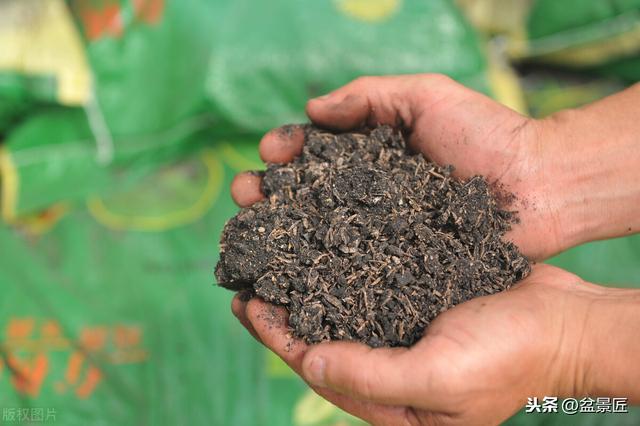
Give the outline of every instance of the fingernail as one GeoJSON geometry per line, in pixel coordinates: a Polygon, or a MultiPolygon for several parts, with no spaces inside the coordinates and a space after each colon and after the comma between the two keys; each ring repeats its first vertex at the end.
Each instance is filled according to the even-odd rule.
{"type": "Polygon", "coordinates": [[[319,386],[325,386],[324,377],[326,364],[324,358],[316,356],[312,359],[308,365],[307,370],[307,379],[312,385],[319,386]]]}
{"type": "Polygon", "coordinates": [[[312,99],[312,100],[317,101],[325,101],[331,98],[332,94],[333,93],[330,93],[323,95],[312,99]]]}

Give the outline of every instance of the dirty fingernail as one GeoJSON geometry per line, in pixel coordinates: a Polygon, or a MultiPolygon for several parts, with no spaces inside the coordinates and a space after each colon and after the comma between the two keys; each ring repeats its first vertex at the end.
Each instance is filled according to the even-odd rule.
{"type": "Polygon", "coordinates": [[[306,373],[307,379],[312,385],[319,386],[325,386],[325,382],[324,379],[326,363],[324,359],[316,356],[309,362],[306,373]]]}

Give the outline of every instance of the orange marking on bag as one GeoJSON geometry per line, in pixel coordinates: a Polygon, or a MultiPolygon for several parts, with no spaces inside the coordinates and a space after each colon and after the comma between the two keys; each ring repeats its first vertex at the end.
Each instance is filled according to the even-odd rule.
{"type": "Polygon", "coordinates": [[[140,21],[145,22],[149,24],[157,24],[161,19],[163,15],[165,6],[165,0],[134,0],[133,2],[135,13],[136,18],[140,21]]]}
{"type": "Polygon", "coordinates": [[[122,348],[128,347],[135,346],[139,345],[141,340],[141,332],[140,327],[136,326],[125,326],[121,325],[115,327],[113,332],[114,334],[114,342],[117,347],[122,348]]]}
{"type": "Polygon", "coordinates": [[[30,337],[33,334],[35,321],[34,318],[12,318],[8,324],[6,330],[6,335],[8,339],[22,339],[30,337]]]}
{"type": "Polygon", "coordinates": [[[10,368],[14,373],[12,381],[16,390],[20,393],[34,397],[38,395],[44,380],[48,372],[49,364],[48,356],[44,354],[40,354],[35,357],[30,366],[28,362],[20,360],[11,355],[7,359],[10,368]]]}
{"type": "Polygon", "coordinates": [[[40,331],[42,337],[49,338],[56,338],[61,337],[62,333],[59,325],[57,321],[52,320],[48,320],[42,324],[40,331]]]}
{"type": "Polygon", "coordinates": [[[90,366],[85,380],[76,390],[76,395],[80,398],[84,399],[91,395],[91,394],[101,380],[102,378],[102,374],[100,370],[96,367],[90,366]]]}
{"type": "Polygon", "coordinates": [[[80,371],[85,359],[84,355],[78,352],[74,352],[69,358],[68,367],[65,376],[66,379],[69,384],[73,384],[77,382],[80,372],[80,371]]]}
{"type": "Polygon", "coordinates": [[[106,342],[107,334],[107,327],[87,327],[82,330],[80,337],[80,345],[88,351],[94,352],[104,348],[106,342]]]}
{"type": "Polygon", "coordinates": [[[115,37],[120,37],[123,33],[123,26],[121,10],[119,3],[113,0],[105,1],[101,7],[97,7],[90,2],[76,0],[75,4],[79,11],[80,16],[87,38],[92,41],[99,39],[107,35],[115,37]]]}

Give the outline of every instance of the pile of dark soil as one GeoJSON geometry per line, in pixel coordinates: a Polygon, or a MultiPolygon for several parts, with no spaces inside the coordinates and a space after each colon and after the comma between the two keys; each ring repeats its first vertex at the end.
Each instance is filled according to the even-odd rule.
{"type": "Polygon", "coordinates": [[[502,209],[487,182],[480,175],[464,181],[451,177],[452,167],[439,167],[418,154],[408,153],[402,134],[382,125],[367,134],[351,133],[335,135],[312,127],[306,127],[306,139],[302,154],[290,164],[269,166],[263,176],[262,189],[267,199],[241,211],[226,224],[221,241],[221,257],[216,269],[217,281],[227,288],[237,289],[248,284],[258,296],[269,302],[287,307],[293,335],[310,343],[338,339],[357,340],[372,346],[408,346],[418,340],[429,323],[441,312],[474,297],[496,293],[525,277],[530,271],[529,263],[513,244],[500,239],[516,220],[514,213],[502,209]]]}

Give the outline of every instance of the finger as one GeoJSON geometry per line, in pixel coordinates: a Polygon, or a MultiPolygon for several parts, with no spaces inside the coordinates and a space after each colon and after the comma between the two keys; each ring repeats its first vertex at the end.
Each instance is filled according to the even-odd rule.
{"type": "MultiPolygon", "coordinates": [[[[286,309],[269,304],[255,297],[247,303],[247,318],[254,326],[258,336],[265,345],[279,356],[295,371],[299,374],[301,373],[302,360],[309,346],[291,336],[288,327],[288,314],[286,309]]],[[[312,387],[315,392],[335,405],[352,414],[374,424],[388,425],[403,424],[398,420],[407,415],[407,410],[401,407],[395,407],[385,406],[366,401],[360,401],[326,388],[312,387]]]]}
{"type": "Polygon", "coordinates": [[[241,207],[247,207],[265,198],[260,189],[261,182],[261,178],[258,174],[251,172],[242,172],[235,176],[231,184],[231,196],[236,204],[241,207]]]}
{"type": "Polygon", "coordinates": [[[360,128],[366,125],[371,126],[379,124],[386,124],[403,128],[411,128],[416,117],[429,100],[438,100],[439,86],[451,84],[451,80],[444,76],[432,74],[414,76],[361,77],[326,96],[310,100],[307,104],[306,112],[312,122],[322,127],[343,131],[360,128]]]}
{"type": "Polygon", "coordinates": [[[288,125],[272,130],[265,135],[260,142],[259,149],[260,156],[265,163],[287,163],[291,161],[302,152],[304,137],[304,130],[302,126],[296,125],[288,125]]]}
{"type": "Polygon", "coordinates": [[[317,345],[309,348],[304,356],[302,365],[303,377],[315,386],[326,387],[342,394],[350,396],[356,399],[389,405],[411,405],[415,400],[414,395],[422,393],[415,387],[420,385],[416,383],[416,363],[407,350],[398,348],[383,348],[373,349],[361,344],[346,342],[333,342],[317,345]]]}
{"type": "Polygon", "coordinates": [[[267,303],[258,298],[253,298],[247,303],[246,312],[247,318],[252,325],[263,344],[280,356],[293,370],[299,373],[303,356],[308,347],[305,343],[300,340],[294,338],[290,333],[288,327],[288,314],[285,308],[267,303]]]}
{"type": "Polygon", "coordinates": [[[366,401],[357,400],[345,395],[340,394],[327,388],[311,387],[319,395],[334,405],[347,412],[371,424],[378,425],[388,425],[419,424],[415,419],[412,423],[407,419],[415,416],[414,412],[408,407],[388,406],[366,401]]]}
{"type": "Polygon", "coordinates": [[[234,315],[247,330],[258,342],[262,343],[255,329],[252,324],[247,317],[246,312],[247,301],[243,300],[243,295],[239,293],[235,295],[232,301],[232,311],[234,315]]]}

